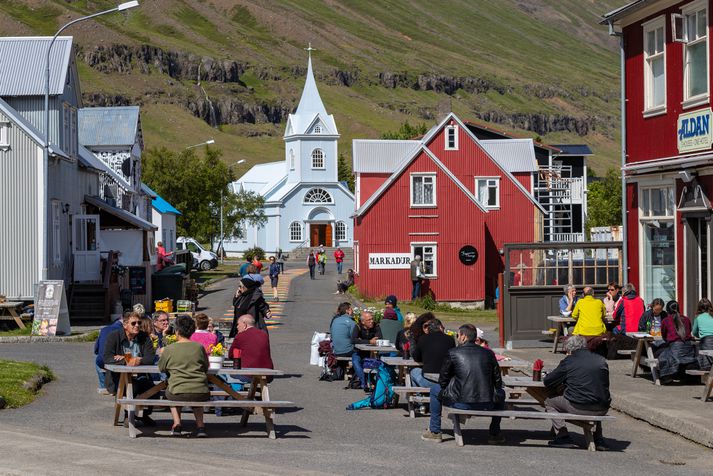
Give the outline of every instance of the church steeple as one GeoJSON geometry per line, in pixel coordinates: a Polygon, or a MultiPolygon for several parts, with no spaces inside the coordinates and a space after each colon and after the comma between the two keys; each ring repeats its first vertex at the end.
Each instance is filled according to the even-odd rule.
{"type": "Polygon", "coordinates": [[[308,52],[308,66],[305,85],[302,94],[299,104],[295,113],[295,115],[307,116],[312,116],[315,114],[319,114],[323,117],[327,117],[327,113],[320,96],[314,77],[311,58],[311,52],[315,50],[313,49],[310,42],[308,48],[304,49],[308,52]]]}

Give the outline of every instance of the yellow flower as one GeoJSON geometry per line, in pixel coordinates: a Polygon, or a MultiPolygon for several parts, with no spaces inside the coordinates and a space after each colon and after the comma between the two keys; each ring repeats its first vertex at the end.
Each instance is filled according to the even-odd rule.
{"type": "Polygon", "coordinates": [[[211,347],[210,354],[211,356],[222,357],[224,354],[224,349],[221,343],[219,343],[211,347]]]}

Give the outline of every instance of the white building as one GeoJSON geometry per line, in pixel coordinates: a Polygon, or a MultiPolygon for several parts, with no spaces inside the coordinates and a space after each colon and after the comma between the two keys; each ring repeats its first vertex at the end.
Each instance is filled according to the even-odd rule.
{"type": "Polygon", "coordinates": [[[256,165],[231,185],[233,192],[255,191],[265,198],[264,211],[268,221],[261,227],[245,226],[242,238],[226,237],[224,247],[227,253],[241,252],[256,245],[270,252],[320,245],[350,247],[353,239],[352,215],[354,211],[354,197],[345,183],[339,181],[337,172],[339,135],[333,116],[327,113],[318,91],[313,73],[310,54],[305,86],[296,112],[289,115],[284,136],[285,146],[285,157],[282,161],[256,165]]]}

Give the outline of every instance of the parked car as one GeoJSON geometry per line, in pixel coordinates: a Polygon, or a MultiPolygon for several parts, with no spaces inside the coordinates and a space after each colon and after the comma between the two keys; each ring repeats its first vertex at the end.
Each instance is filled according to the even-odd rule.
{"type": "Polygon", "coordinates": [[[195,259],[194,262],[194,268],[206,271],[215,268],[218,264],[218,258],[216,254],[203,248],[195,239],[186,237],[179,237],[176,241],[176,248],[179,250],[188,249],[192,254],[195,259]]]}

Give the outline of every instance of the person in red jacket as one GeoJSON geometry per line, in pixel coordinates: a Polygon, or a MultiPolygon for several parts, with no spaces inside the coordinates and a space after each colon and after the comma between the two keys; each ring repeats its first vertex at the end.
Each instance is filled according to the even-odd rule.
{"type": "Polygon", "coordinates": [[[641,317],[645,311],[645,305],[643,299],[637,295],[634,284],[628,283],[623,288],[623,296],[619,301],[614,312],[614,325],[613,334],[626,334],[639,331],[638,325],[641,317]]]}
{"type": "Polygon", "coordinates": [[[338,247],[334,254],[335,261],[337,265],[337,268],[338,274],[342,274],[342,270],[343,262],[345,254],[341,249],[342,248],[338,247]]]}
{"type": "Polygon", "coordinates": [[[253,259],[252,263],[257,269],[257,273],[260,273],[263,266],[260,260],[259,261],[256,255],[253,259]]]}
{"type": "MultiPolygon", "coordinates": [[[[255,327],[255,319],[250,314],[246,314],[239,317],[237,327],[238,332],[233,341],[228,354],[232,359],[241,358],[241,368],[251,368],[272,369],[274,368],[271,356],[269,338],[268,334],[260,330],[255,327]],[[237,349],[240,352],[236,355],[237,349]]],[[[251,377],[236,376],[235,378],[245,383],[251,382],[251,377]]]]}

